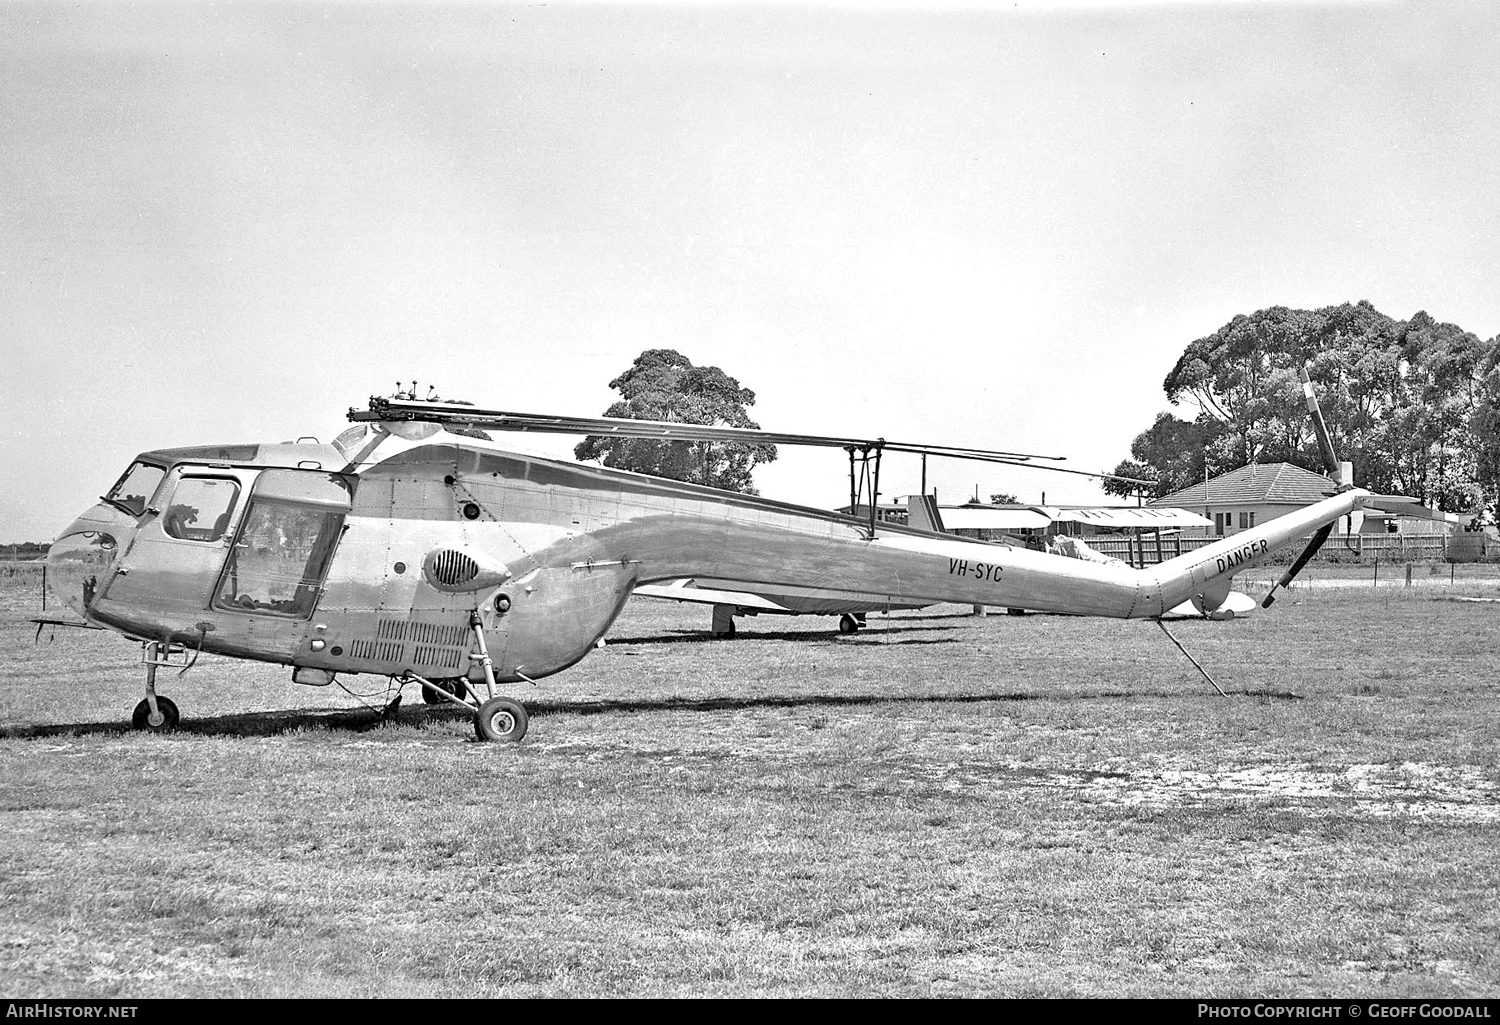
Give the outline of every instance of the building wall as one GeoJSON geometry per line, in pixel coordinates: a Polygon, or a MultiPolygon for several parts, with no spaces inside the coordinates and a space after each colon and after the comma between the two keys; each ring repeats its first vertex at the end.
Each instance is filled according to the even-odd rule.
{"type": "Polygon", "coordinates": [[[1301,509],[1303,505],[1295,504],[1252,503],[1211,503],[1205,507],[1195,507],[1190,510],[1215,521],[1215,525],[1204,528],[1183,530],[1184,536],[1228,536],[1264,523],[1278,516],[1301,509]]]}

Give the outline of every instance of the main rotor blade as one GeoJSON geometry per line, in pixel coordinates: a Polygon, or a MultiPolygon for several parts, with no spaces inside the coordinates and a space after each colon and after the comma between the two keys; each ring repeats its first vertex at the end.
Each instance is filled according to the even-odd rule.
{"type": "Polygon", "coordinates": [[[349,420],[357,422],[388,421],[418,421],[503,431],[574,434],[670,441],[736,442],[750,444],[778,444],[916,453],[1000,462],[1023,463],[1032,460],[1063,461],[1065,457],[948,446],[891,442],[881,438],[820,436],[672,422],[603,417],[554,416],[484,409],[456,404],[402,401],[372,397],[368,411],[350,409],[349,420]]]}
{"type": "Polygon", "coordinates": [[[893,442],[880,438],[838,437],[784,433],[761,430],[622,418],[554,416],[485,409],[460,404],[398,400],[372,397],[368,411],[349,410],[350,421],[419,421],[490,430],[587,435],[669,441],[732,442],[839,448],[850,450],[899,452],[989,462],[1145,485],[1155,482],[1130,477],[1035,464],[1031,461],[1062,462],[1067,457],[1030,454],[953,446],[893,442]]]}
{"type": "Polygon", "coordinates": [[[1274,584],[1261,604],[1261,608],[1268,608],[1274,603],[1276,588],[1286,588],[1316,553],[1331,534],[1334,524],[1329,522],[1319,529],[1313,536],[1308,545],[1294,562],[1286,573],[1274,584]]]}

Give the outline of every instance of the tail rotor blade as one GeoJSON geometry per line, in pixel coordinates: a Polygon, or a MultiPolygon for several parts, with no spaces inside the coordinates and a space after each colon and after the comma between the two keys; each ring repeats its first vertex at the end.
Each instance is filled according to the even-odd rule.
{"type": "Polygon", "coordinates": [[[1329,473],[1337,481],[1341,474],[1340,464],[1313,388],[1308,371],[1304,366],[1300,372],[1303,392],[1318,444],[1321,457],[1329,473]]]}
{"type": "Polygon", "coordinates": [[[1315,533],[1307,546],[1283,576],[1274,584],[1261,604],[1261,608],[1269,608],[1275,600],[1277,588],[1286,588],[1317,552],[1331,534],[1334,524],[1328,522],[1315,533]]]}

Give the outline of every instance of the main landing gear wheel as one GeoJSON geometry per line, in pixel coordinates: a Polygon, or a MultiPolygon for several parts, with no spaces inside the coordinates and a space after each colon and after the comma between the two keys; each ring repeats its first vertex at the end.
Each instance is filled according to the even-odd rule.
{"type": "MultiPolygon", "coordinates": [[[[445,692],[461,700],[467,698],[468,690],[465,680],[461,678],[438,680],[431,681],[445,692]]],[[[436,694],[426,686],[420,686],[424,702],[430,705],[444,705],[452,704],[436,694]]]]}
{"type": "Polygon", "coordinates": [[[839,632],[846,635],[856,633],[860,625],[854,615],[846,613],[842,615],[839,620],[838,627],[839,632]]]}
{"type": "Polygon", "coordinates": [[[476,735],[481,741],[518,742],[524,737],[528,726],[528,716],[523,706],[513,700],[497,697],[484,702],[480,707],[475,722],[476,735]]]}
{"type": "Polygon", "coordinates": [[[168,698],[157,696],[156,701],[159,711],[157,716],[152,716],[149,701],[143,699],[136,707],[132,716],[132,724],[134,728],[147,730],[151,732],[166,732],[174,729],[179,723],[179,712],[177,706],[168,698]]]}

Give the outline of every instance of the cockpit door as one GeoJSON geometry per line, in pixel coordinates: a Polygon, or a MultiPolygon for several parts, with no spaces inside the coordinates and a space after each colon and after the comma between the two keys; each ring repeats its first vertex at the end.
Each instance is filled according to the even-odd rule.
{"type": "Polygon", "coordinates": [[[100,612],[116,611],[136,620],[143,613],[153,618],[176,613],[207,609],[245,503],[244,499],[256,471],[183,464],[173,468],[158,493],[156,504],[147,509],[130,545],[102,592],[100,612]]]}
{"type": "Polygon", "coordinates": [[[254,485],[247,510],[241,518],[213,602],[215,608],[233,612],[290,619],[309,619],[319,602],[328,570],[351,508],[354,479],[320,470],[278,468],[262,470],[254,485]]]}

